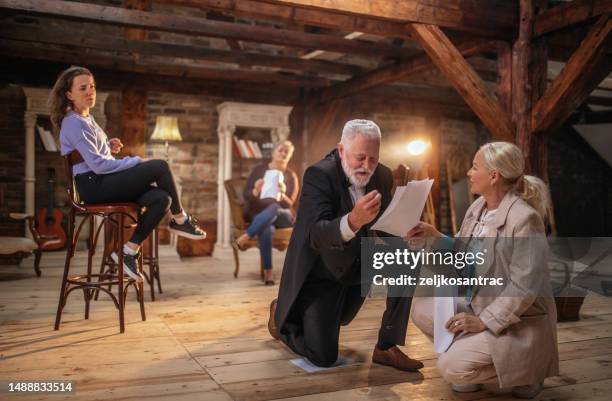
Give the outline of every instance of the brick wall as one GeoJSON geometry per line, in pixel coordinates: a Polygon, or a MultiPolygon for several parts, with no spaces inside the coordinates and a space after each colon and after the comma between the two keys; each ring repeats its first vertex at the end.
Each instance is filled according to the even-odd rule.
{"type": "MultiPolygon", "coordinates": [[[[412,114],[385,113],[381,112],[367,113],[367,107],[357,107],[358,112],[354,117],[372,119],[380,126],[383,137],[381,149],[381,162],[393,169],[397,167],[399,163],[409,164],[404,148],[409,138],[416,136],[428,137],[425,126],[425,116],[416,113],[412,114]]],[[[482,126],[474,121],[468,121],[443,118],[440,124],[441,155],[440,160],[440,198],[439,213],[440,219],[439,226],[442,232],[451,233],[450,211],[446,172],[444,161],[446,157],[455,145],[460,145],[468,150],[470,160],[479,145],[489,140],[490,136],[482,126]]]]}
{"type": "MultiPolygon", "coordinates": [[[[147,97],[147,138],[152,135],[155,125],[155,120],[158,115],[168,115],[177,117],[182,138],[182,142],[169,144],[169,155],[173,172],[180,182],[182,193],[182,201],[185,208],[202,220],[216,220],[217,200],[218,147],[217,127],[218,117],[215,107],[225,99],[199,96],[150,92],[147,97]]],[[[165,158],[165,144],[147,141],[146,149],[147,157],[165,158]]]]}
{"type": "MultiPolygon", "coordinates": [[[[17,183],[0,183],[5,189],[4,205],[0,205],[7,211],[21,211],[25,210],[24,195],[24,186],[23,179],[25,166],[24,162],[25,158],[25,132],[23,111],[25,107],[25,97],[20,87],[16,85],[0,85],[0,150],[0,176],[7,176],[19,179],[17,183]]],[[[9,220],[0,219],[0,232],[4,235],[23,235],[25,226],[21,223],[16,223],[9,220]]]]}

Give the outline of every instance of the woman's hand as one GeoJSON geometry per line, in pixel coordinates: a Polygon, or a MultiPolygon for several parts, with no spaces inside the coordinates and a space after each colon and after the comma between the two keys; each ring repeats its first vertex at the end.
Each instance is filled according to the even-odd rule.
{"type": "Polygon", "coordinates": [[[414,227],[408,231],[405,238],[408,240],[425,238],[429,239],[432,238],[440,238],[442,235],[435,227],[427,223],[421,221],[414,227]]]}
{"type": "Polygon", "coordinates": [[[253,196],[256,197],[260,195],[264,182],[265,181],[261,178],[257,180],[256,179],[252,192],[253,196]]]}
{"type": "Polygon", "coordinates": [[[449,319],[445,326],[447,330],[453,333],[459,333],[463,332],[468,333],[478,333],[483,331],[487,329],[486,325],[482,321],[478,316],[461,312],[455,315],[449,319]]]}
{"type": "Polygon", "coordinates": [[[120,152],[123,146],[124,146],[119,138],[110,138],[108,142],[112,154],[116,154],[120,152]]]}

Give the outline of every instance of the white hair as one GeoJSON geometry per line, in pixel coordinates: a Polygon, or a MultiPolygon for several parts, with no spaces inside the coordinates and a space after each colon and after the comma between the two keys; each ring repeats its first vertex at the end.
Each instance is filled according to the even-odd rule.
{"type": "Polygon", "coordinates": [[[374,139],[381,140],[381,133],[380,129],[376,123],[370,120],[360,119],[354,119],[346,122],[343,128],[340,142],[347,148],[356,136],[361,135],[366,137],[370,139],[374,139]]]}

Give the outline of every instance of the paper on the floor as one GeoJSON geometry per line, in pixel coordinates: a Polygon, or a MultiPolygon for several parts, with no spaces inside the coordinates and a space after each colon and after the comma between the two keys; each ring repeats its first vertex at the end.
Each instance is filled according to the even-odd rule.
{"type": "Polygon", "coordinates": [[[449,348],[452,343],[454,338],[454,334],[448,331],[445,327],[446,322],[453,316],[455,315],[457,306],[456,299],[455,297],[434,297],[434,350],[438,353],[444,353],[449,348]]]}
{"type": "Polygon", "coordinates": [[[290,360],[291,363],[309,373],[317,372],[335,368],[343,366],[353,362],[350,358],[339,355],[337,360],[331,367],[327,368],[317,366],[311,363],[308,359],[304,358],[299,358],[290,360]]]}
{"type": "Polygon", "coordinates": [[[402,237],[419,222],[429,193],[433,183],[433,179],[426,179],[422,180],[409,182],[406,186],[397,187],[393,198],[385,211],[372,227],[373,230],[379,230],[397,236],[402,237]]]}

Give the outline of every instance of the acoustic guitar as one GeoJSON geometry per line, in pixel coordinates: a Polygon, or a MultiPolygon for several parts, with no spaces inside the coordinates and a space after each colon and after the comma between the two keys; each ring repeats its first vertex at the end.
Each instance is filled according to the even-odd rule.
{"type": "Polygon", "coordinates": [[[43,208],[38,211],[36,220],[37,224],[37,230],[42,238],[40,246],[42,250],[55,250],[64,248],[66,241],[66,235],[62,227],[62,223],[63,215],[59,208],[55,208],[55,197],[54,184],[55,170],[51,168],[48,171],[48,203],[46,208],[43,208]]]}

